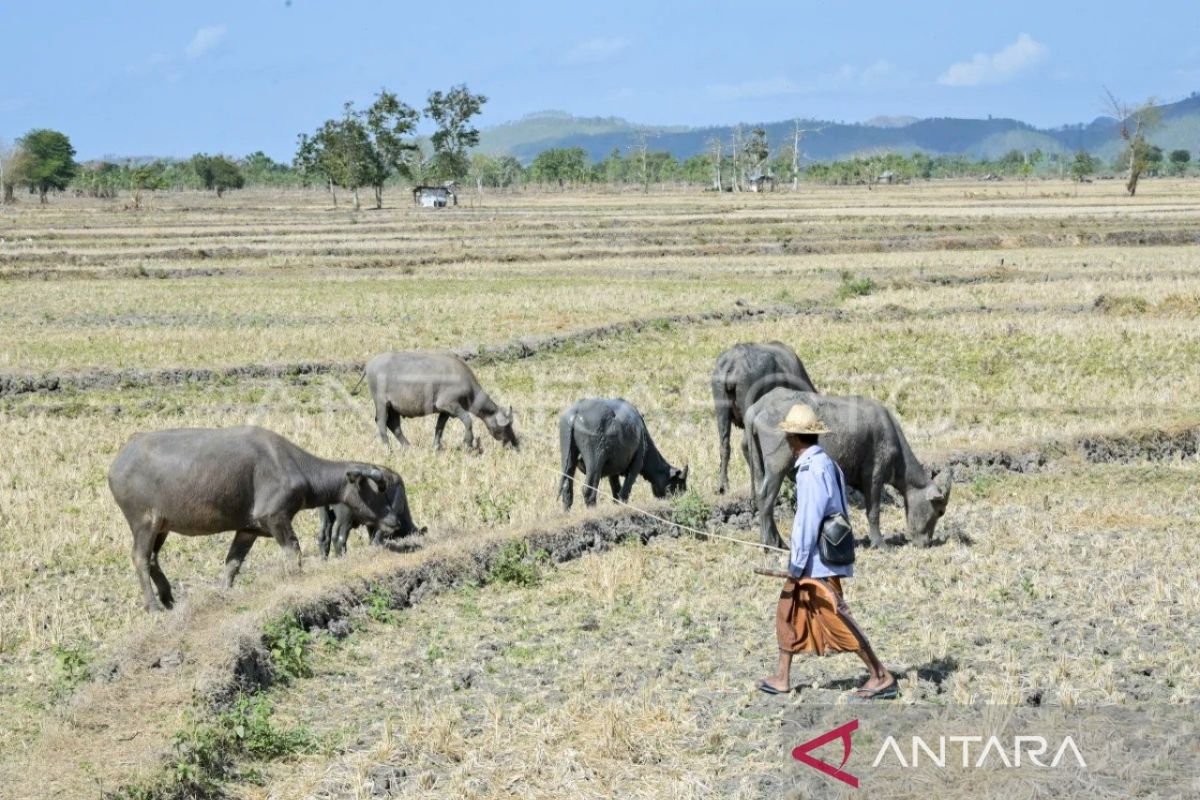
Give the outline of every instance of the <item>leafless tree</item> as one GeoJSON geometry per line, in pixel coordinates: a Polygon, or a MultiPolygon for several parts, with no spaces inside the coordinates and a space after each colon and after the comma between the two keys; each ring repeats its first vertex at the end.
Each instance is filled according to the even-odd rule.
{"type": "Polygon", "coordinates": [[[648,154],[649,150],[648,143],[649,135],[647,131],[643,129],[638,131],[636,143],[630,147],[631,155],[636,154],[639,161],[640,177],[643,187],[643,192],[648,193],[650,180],[648,164],[648,154]]]}
{"type": "Polygon", "coordinates": [[[733,171],[732,187],[735,192],[742,192],[742,167],[743,139],[742,126],[739,124],[734,127],[731,136],[731,149],[733,161],[732,167],[733,171]]]}
{"type": "Polygon", "coordinates": [[[718,192],[723,191],[721,168],[724,150],[721,140],[719,136],[714,136],[708,140],[707,144],[711,150],[714,168],[714,189],[718,192]]]}
{"type": "Polygon", "coordinates": [[[1111,91],[1106,88],[1107,110],[1118,120],[1120,136],[1127,144],[1128,165],[1126,189],[1131,197],[1135,195],[1140,177],[1146,166],[1146,155],[1149,148],[1145,137],[1161,120],[1161,114],[1152,97],[1136,107],[1132,106],[1117,98],[1111,91]]]}
{"type": "Polygon", "coordinates": [[[805,129],[800,127],[800,119],[794,120],[794,128],[792,142],[792,159],[791,163],[792,181],[792,192],[798,191],[798,180],[800,165],[802,157],[801,143],[806,133],[819,133],[823,128],[811,129],[805,129]]]}

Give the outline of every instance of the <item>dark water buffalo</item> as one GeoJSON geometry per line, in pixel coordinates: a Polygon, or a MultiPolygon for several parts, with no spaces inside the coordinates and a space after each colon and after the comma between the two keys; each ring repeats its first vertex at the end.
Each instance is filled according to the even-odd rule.
{"type": "Polygon", "coordinates": [[[465,427],[465,444],[469,449],[475,446],[471,417],[472,413],[483,421],[494,438],[508,446],[519,447],[519,441],[513,429],[513,412],[511,407],[501,409],[484,391],[470,367],[460,358],[448,352],[384,352],[367,363],[365,374],[374,401],[376,421],[381,438],[387,445],[389,429],[401,445],[409,444],[401,429],[401,419],[437,414],[435,447],[440,448],[445,425],[452,416],[459,419],[465,427]]]}
{"type": "Polygon", "coordinates": [[[890,485],[904,498],[909,535],[916,544],[930,545],[937,522],[945,512],[950,492],[950,473],[931,474],[918,462],[893,414],[877,402],[861,397],[834,397],[776,388],[759,399],[746,414],[746,434],[763,544],[781,543],[774,519],[774,508],[784,477],[794,479],[794,458],[777,426],[795,403],[809,404],[832,432],[819,436],[819,443],[844,471],[847,484],[865,495],[871,545],[884,545],[878,522],[884,485],[890,485]]]}
{"type": "Polygon", "coordinates": [[[255,426],[226,429],[179,429],[138,434],[118,453],[109,470],[108,484],[134,535],[132,556],[148,610],[165,610],[173,605],[172,589],[158,562],[158,554],[169,532],[193,536],[235,531],[223,574],[225,584],[230,587],[257,536],[271,535],[283,550],[288,571],[300,570],[300,548],[291,523],[299,510],[343,503],[358,522],[372,524],[388,534],[412,529],[402,479],[390,470],[363,463],[325,460],[310,454],[276,433],[255,426]]]}
{"type": "Polygon", "coordinates": [[[722,353],[717,359],[711,381],[720,447],[720,464],[718,492],[725,493],[728,488],[731,425],[743,429],[745,415],[754,402],[772,389],[780,387],[812,392],[816,389],[798,356],[789,346],[777,340],[765,343],[739,343],[722,353]]]}
{"type": "Polygon", "coordinates": [[[569,510],[573,501],[574,473],[578,467],[585,473],[584,501],[590,506],[595,504],[598,484],[602,477],[608,477],[613,498],[627,501],[636,478],[640,475],[650,483],[655,497],[662,498],[668,494],[686,491],[687,465],[682,470],[671,466],[658,451],[646,427],[643,417],[633,405],[621,399],[592,399],[580,400],[563,412],[559,421],[562,473],[560,484],[560,495],[564,509],[569,510]]]}
{"type": "MultiPolygon", "coordinates": [[[[345,555],[349,533],[360,524],[364,526],[372,545],[381,546],[386,538],[382,529],[378,525],[357,521],[352,509],[343,503],[319,508],[320,530],[318,534],[318,545],[322,558],[328,557],[332,543],[335,556],[345,555]]],[[[406,501],[404,513],[399,531],[396,535],[402,537],[412,534],[423,534],[427,532],[427,527],[416,528],[412,521],[406,501]]]]}

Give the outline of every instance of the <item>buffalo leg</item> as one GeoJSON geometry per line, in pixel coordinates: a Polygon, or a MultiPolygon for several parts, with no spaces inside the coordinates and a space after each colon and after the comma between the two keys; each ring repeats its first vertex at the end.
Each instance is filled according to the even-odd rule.
{"type": "Polygon", "coordinates": [[[395,410],[389,408],[387,412],[387,419],[386,423],[387,427],[395,437],[398,443],[403,447],[408,447],[410,444],[403,432],[401,424],[401,415],[395,410]]]}
{"type": "Polygon", "coordinates": [[[756,497],[757,489],[755,474],[751,460],[748,439],[749,434],[744,432],[741,441],[741,448],[744,459],[749,469],[750,475],[750,497],[756,497]]]}
{"type": "Polygon", "coordinates": [[[322,559],[328,558],[332,538],[333,524],[333,515],[329,507],[321,507],[318,509],[320,525],[320,530],[318,534],[318,546],[322,559]]]}
{"type": "Polygon", "coordinates": [[[434,447],[438,450],[442,449],[442,439],[445,427],[451,416],[444,412],[439,412],[435,428],[434,447]]]}
{"type": "Polygon", "coordinates": [[[868,520],[870,542],[872,547],[882,548],[887,545],[881,533],[880,518],[882,491],[882,482],[872,479],[871,483],[864,498],[868,520]]]}
{"type": "Polygon", "coordinates": [[[585,503],[588,507],[595,506],[597,499],[599,480],[600,482],[600,471],[598,467],[594,466],[587,469],[584,487],[582,491],[585,503]]]}
{"type": "Polygon", "coordinates": [[[783,473],[768,472],[760,479],[758,498],[758,511],[760,526],[760,539],[763,546],[783,546],[774,518],[775,507],[784,477],[783,473]]]}
{"type": "Polygon", "coordinates": [[[467,449],[479,449],[473,434],[473,428],[472,419],[470,413],[464,409],[459,408],[454,414],[462,423],[464,427],[464,443],[467,449]]]}
{"type": "Polygon", "coordinates": [[[728,468],[730,455],[731,416],[727,398],[719,397],[716,402],[717,407],[716,416],[719,440],[720,459],[719,478],[717,490],[718,494],[725,494],[728,489],[728,468]]]}
{"type": "Polygon", "coordinates": [[[346,552],[347,542],[351,526],[351,521],[349,513],[337,515],[335,518],[333,542],[335,555],[339,557],[344,556],[346,552]]]}
{"type": "Polygon", "coordinates": [[[621,500],[620,493],[621,483],[619,477],[615,475],[613,475],[608,478],[612,496],[614,500],[621,500]]]}
{"type": "Polygon", "coordinates": [[[150,565],[154,556],[154,551],[158,536],[149,523],[142,522],[133,527],[133,536],[134,540],[131,552],[131,556],[143,595],[145,608],[149,611],[164,611],[169,608],[160,595],[156,582],[152,576],[150,565]]]}
{"type": "Polygon", "coordinates": [[[572,461],[565,469],[560,481],[559,493],[564,511],[570,511],[573,501],[574,478],[577,466],[576,462],[572,461]]]}
{"type": "Polygon", "coordinates": [[[389,411],[387,402],[383,400],[378,400],[375,405],[375,416],[379,435],[384,445],[390,448],[390,441],[388,437],[389,424],[389,411]]]}
{"type": "Polygon", "coordinates": [[[292,574],[301,572],[302,560],[300,546],[292,526],[290,517],[279,515],[267,518],[265,526],[277,543],[283,550],[285,569],[285,573],[292,574]]]}
{"type": "Polygon", "coordinates": [[[225,567],[222,574],[223,582],[226,588],[231,588],[238,573],[257,536],[256,532],[252,530],[239,530],[235,535],[227,554],[225,567]]]}
{"type": "Polygon", "coordinates": [[[644,462],[644,452],[636,456],[624,477],[624,481],[620,493],[620,501],[628,502],[634,484],[642,469],[644,462]]]}
{"type": "Polygon", "coordinates": [[[158,562],[159,553],[168,535],[168,531],[162,531],[156,535],[149,563],[150,576],[156,588],[158,596],[165,607],[170,608],[174,605],[173,593],[170,584],[158,562]]]}

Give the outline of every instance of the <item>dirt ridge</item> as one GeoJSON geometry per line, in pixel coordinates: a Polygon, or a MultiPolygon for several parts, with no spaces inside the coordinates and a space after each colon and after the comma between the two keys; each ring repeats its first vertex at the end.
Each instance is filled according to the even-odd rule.
{"type": "MultiPolygon", "coordinates": [[[[268,379],[339,373],[361,373],[366,363],[359,361],[332,362],[306,361],[285,364],[245,365],[213,368],[193,367],[176,367],[153,369],[126,368],[116,369],[97,367],[67,373],[0,373],[0,398],[40,392],[83,391],[95,389],[134,388],[191,384],[243,379],[268,379]]],[[[468,345],[450,350],[467,361],[488,363],[519,360],[570,346],[666,326],[730,322],[832,312],[809,306],[778,305],[767,307],[740,306],[729,311],[715,310],[629,320],[558,334],[519,337],[494,345],[468,345]]]]}

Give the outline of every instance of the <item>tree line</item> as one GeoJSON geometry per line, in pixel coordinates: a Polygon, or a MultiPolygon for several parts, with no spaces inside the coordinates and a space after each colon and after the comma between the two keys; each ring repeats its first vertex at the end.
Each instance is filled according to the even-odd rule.
{"type": "Polygon", "coordinates": [[[13,202],[16,188],[25,188],[44,204],[51,192],[67,192],[108,199],[126,191],[138,209],[145,194],[161,190],[205,189],[218,194],[245,186],[325,186],[337,205],[337,190],[350,192],[355,210],[361,208],[360,190],[371,189],[376,207],[381,208],[387,186],[469,181],[478,191],[532,186],[563,189],[590,186],[649,188],[653,185],[704,186],[717,191],[740,191],[769,184],[809,182],[837,185],[864,185],[950,178],[1024,178],[1049,175],[1084,182],[1099,171],[1125,175],[1127,193],[1134,194],[1141,176],[1186,175],[1191,169],[1191,152],[1181,148],[1166,153],[1148,139],[1159,120],[1153,101],[1129,108],[1112,99],[1123,147],[1108,165],[1084,150],[1074,153],[1012,150],[995,159],[894,152],[867,153],[833,161],[805,163],[801,146],[805,132],[797,123],[793,136],[772,150],[764,129],[735,127],[727,140],[712,138],[706,152],[681,160],[669,152],[653,150],[650,133],[637,133],[632,144],[594,162],[582,147],[546,148],[525,165],[511,155],[493,156],[474,151],[481,135],[472,122],[489,98],[460,85],[429,93],[420,112],[384,88],[364,110],[344,103],[341,114],[328,120],[311,133],[299,135],[292,164],[278,163],[260,151],[239,159],[201,153],[184,160],[165,159],[76,162],[74,149],[65,133],[47,129],[32,130],[10,147],[0,146],[0,201],[13,202]],[[425,140],[418,139],[415,128],[423,117],[431,122],[435,131],[425,140]]]}

